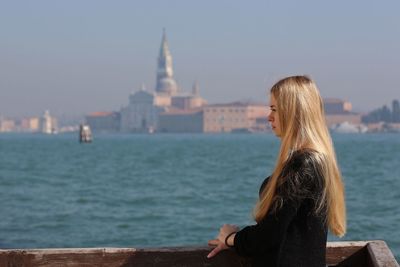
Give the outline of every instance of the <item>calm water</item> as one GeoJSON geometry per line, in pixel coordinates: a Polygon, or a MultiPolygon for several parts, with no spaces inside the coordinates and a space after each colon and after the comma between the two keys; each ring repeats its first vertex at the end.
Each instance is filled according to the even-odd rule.
{"type": "MultiPolygon", "coordinates": [[[[148,247],[198,245],[205,245],[208,239],[213,238],[222,223],[233,223],[242,226],[251,223],[251,211],[256,200],[260,183],[271,172],[279,144],[278,140],[272,135],[165,135],[97,136],[93,144],[79,144],[75,135],[44,136],[38,135],[3,135],[0,141],[0,248],[112,247],[148,247]]],[[[335,135],[334,141],[346,186],[348,213],[348,234],[341,240],[385,240],[399,260],[400,254],[400,135],[335,135]]]]}

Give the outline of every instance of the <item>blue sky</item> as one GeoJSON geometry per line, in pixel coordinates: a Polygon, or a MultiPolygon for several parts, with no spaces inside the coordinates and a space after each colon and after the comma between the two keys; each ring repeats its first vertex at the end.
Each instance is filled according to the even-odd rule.
{"type": "Polygon", "coordinates": [[[198,81],[202,95],[211,103],[247,100],[267,102],[267,90],[276,81],[285,76],[297,74],[308,74],[316,80],[324,97],[342,98],[351,101],[355,110],[367,111],[400,98],[400,85],[398,81],[400,74],[400,1],[236,1],[120,1],[78,0],[60,1],[48,0],[26,1],[0,1],[0,114],[7,116],[19,116],[38,115],[48,108],[52,114],[83,114],[93,111],[118,110],[127,104],[129,93],[140,88],[143,82],[150,91],[155,87],[156,62],[163,30],[165,26],[174,63],[175,77],[182,89],[189,92],[194,81],[198,81]]]}

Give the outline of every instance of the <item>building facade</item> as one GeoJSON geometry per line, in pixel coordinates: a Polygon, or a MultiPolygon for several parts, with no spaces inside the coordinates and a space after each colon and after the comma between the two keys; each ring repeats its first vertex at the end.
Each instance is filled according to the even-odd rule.
{"type": "Polygon", "coordinates": [[[352,111],[352,105],[350,102],[339,99],[333,98],[326,98],[322,101],[324,102],[325,113],[328,114],[344,114],[352,111]]]}
{"type": "Polygon", "coordinates": [[[168,133],[203,133],[203,109],[201,108],[193,109],[182,110],[180,109],[175,109],[164,112],[160,114],[159,119],[159,132],[168,133]]]}
{"type": "Polygon", "coordinates": [[[361,124],[362,120],[361,114],[356,113],[352,111],[352,105],[350,102],[339,99],[331,98],[324,98],[324,103],[326,122],[329,127],[333,127],[339,124],[347,122],[353,125],[357,125],[361,124]]]}
{"type": "Polygon", "coordinates": [[[359,114],[353,113],[350,113],[346,114],[328,114],[324,117],[326,117],[326,123],[328,127],[330,127],[334,125],[339,124],[346,122],[356,125],[361,124],[361,117],[363,117],[359,114]]]}
{"type": "Polygon", "coordinates": [[[129,99],[129,105],[121,109],[121,131],[125,133],[133,133],[150,132],[154,132],[158,127],[158,117],[159,113],[164,111],[166,106],[170,103],[170,98],[163,96],[158,96],[154,93],[145,91],[143,87],[142,90],[132,94],[129,99]]]}
{"type": "Polygon", "coordinates": [[[204,107],[203,116],[203,132],[208,133],[216,133],[238,131],[262,131],[267,129],[267,123],[264,127],[261,123],[264,123],[269,114],[269,110],[265,104],[257,104],[249,103],[235,102],[233,103],[209,105],[204,107]]]}
{"type": "Polygon", "coordinates": [[[32,117],[28,118],[23,118],[20,125],[21,131],[26,132],[35,132],[39,131],[40,123],[40,121],[38,117],[32,117]]]}
{"type": "Polygon", "coordinates": [[[15,130],[15,121],[11,119],[8,119],[0,115],[0,132],[11,132],[15,130]]]}
{"type": "Polygon", "coordinates": [[[93,132],[106,132],[108,133],[119,132],[120,128],[120,113],[118,112],[95,112],[90,114],[85,117],[86,124],[88,124],[93,132]]]}

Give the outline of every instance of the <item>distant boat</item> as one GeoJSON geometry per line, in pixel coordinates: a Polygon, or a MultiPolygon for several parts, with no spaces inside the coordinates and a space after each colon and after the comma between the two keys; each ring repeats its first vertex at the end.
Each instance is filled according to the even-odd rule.
{"type": "Polygon", "coordinates": [[[89,125],[87,125],[81,124],[80,126],[79,137],[80,143],[88,143],[92,142],[92,133],[90,128],[89,125]]]}
{"type": "Polygon", "coordinates": [[[346,121],[339,124],[337,124],[332,127],[331,128],[332,131],[338,133],[366,133],[368,129],[365,125],[360,124],[358,125],[350,123],[346,121]]]}

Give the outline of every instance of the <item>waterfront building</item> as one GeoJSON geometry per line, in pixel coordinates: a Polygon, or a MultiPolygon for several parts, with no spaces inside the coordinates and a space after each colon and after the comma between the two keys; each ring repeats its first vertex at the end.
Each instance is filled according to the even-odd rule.
{"type": "Polygon", "coordinates": [[[159,115],[159,132],[170,133],[203,133],[203,108],[183,109],[172,108],[164,112],[159,115]]]}
{"type": "Polygon", "coordinates": [[[26,132],[38,132],[40,128],[40,121],[39,117],[27,117],[29,118],[25,118],[21,119],[20,127],[21,131],[26,132]]]}
{"type": "Polygon", "coordinates": [[[15,130],[15,128],[16,124],[14,120],[10,119],[8,119],[0,115],[0,132],[11,132],[15,130]]]}
{"type": "Polygon", "coordinates": [[[166,120],[176,126],[176,122],[181,120],[186,121],[188,114],[196,113],[198,108],[204,106],[207,102],[199,95],[199,87],[197,81],[193,86],[192,93],[184,93],[179,87],[173,76],[173,59],[168,44],[166,34],[164,29],[157,63],[156,84],[154,92],[150,92],[142,85],[141,89],[131,94],[129,98],[129,104],[121,109],[121,122],[120,130],[127,133],[138,132],[148,132],[161,131],[159,126],[160,120],[160,114],[163,114],[162,128],[166,131],[176,129],[172,131],[180,131],[184,128],[177,128],[166,126],[166,120]],[[180,119],[178,114],[185,116],[180,119]]]}
{"type": "Polygon", "coordinates": [[[88,114],[85,118],[86,124],[89,125],[90,129],[94,132],[104,132],[108,133],[117,132],[120,130],[120,113],[118,112],[95,112],[88,114]]]}
{"type": "Polygon", "coordinates": [[[52,134],[57,133],[57,119],[51,116],[49,110],[46,110],[40,119],[40,132],[43,133],[48,134],[52,134]]]}
{"type": "Polygon", "coordinates": [[[400,123],[389,123],[382,121],[378,121],[380,122],[373,122],[366,124],[367,128],[368,128],[368,132],[374,133],[387,132],[396,133],[400,133],[400,123]]]}
{"type": "Polygon", "coordinates": [[[395,123],[391,123],[387,124],[387,131],[390,132],[396,133],[400,133],[400,123],[398,122],[393,122],[395,123]]]}
{"type": "Polygon", "coordinates": [[[199,91],[200,91],[198,82],[196,81],[193,85],[191,94],[186,94],[182,93],[178,95],[171,98],[171,106],[178,108],[183,110],[196,109],[203,106],[207,104],[206,100],[201,97],[199,91]]]}
{"type": "Polygon", "coordinates": [[[385,123],[381,121],[382,122],[375,122],[366,124],[368,129],[368,132],[373,133],[375,133],[382,132],[384,128],[385,123]]]}
{"type": "Polygon", "coordinates": [[[121,131],[127,133],[150,132],[154,132],[158,127],[158,113],[165,111],[165,107],[170,105],[171,101],[170,97],[167,97],[165,94],[159,95],[153,92],[147,92],[143,86],[141,90],[130,95],[129,100],[129,105],[121,109],[121,131]]]}
{"type": "Polygon", "coordinates": [[[361,114],[353,113],[350,113],[346,114],[326,114],[326,122],[329,128],[330,127],[334,125],[346,122],[357,125],[362,123],[361,118],[362,117],[361,114]]]}
{"type": "Polygon", "coordinates": [[[345,101],[340,99],[332,98],[324,98],[324,104],[326,120],[328,127],[334,127],[340,124],[346,122],[355,125],[361,124],[361,114],[356,113],[352,111],[352,105],[349,101],[345,101]]]}
{"type": "Polygon", "coordinates": [[[264,132],[269,130],[269,126],[267,119],[269,112],[268,108],[263,104],[236,102],[233,103],[209,105],[197,108],[183,110],[181,109],[171,109],[160,114],[160,132],[179,133],[201,133],[201,132],[205,133],[256,132],[264,132]]]}
{"type": "Polygon", "coordinates": [[[345,114],[352,111],[352,105],[350,102],[339,99],[333,98],[326,98],[322,101],[324,102],[325,113],[328,114],[345,114]]]}
{"type": "Polygon", "coordinates": [[[206,133],[213,133],[239,131],[263,131],[267,129],[266,119],[269,114],[269,110],[265,104],[261,104],[238,102],[233,103],[209,105],[204,107],[203,116],[203,124],[204,122],[203,131],[206,133]]]}

